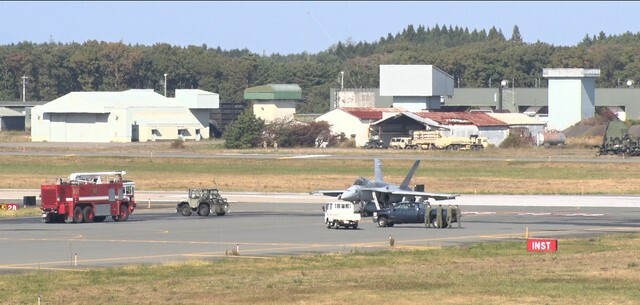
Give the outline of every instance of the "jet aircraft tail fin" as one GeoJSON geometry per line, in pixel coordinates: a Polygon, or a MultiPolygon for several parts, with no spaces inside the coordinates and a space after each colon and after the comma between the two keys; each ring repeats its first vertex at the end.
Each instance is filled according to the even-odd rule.
{"type": "Polygon", "coordinates": [[[375,182],[383,182],[383,176],[381,167],[381,163],[380,159],[376,158],[374,160],[374,170],[375,182]]]}
{"type": "Polygon", "coordinates": [[[399,188],[403,190],[409,190],[410,188],[408,186],[413,176],[419,165],[420,161],[421,160],[416,160],[413,165],[408,172],[405,178],[399,188]]]}

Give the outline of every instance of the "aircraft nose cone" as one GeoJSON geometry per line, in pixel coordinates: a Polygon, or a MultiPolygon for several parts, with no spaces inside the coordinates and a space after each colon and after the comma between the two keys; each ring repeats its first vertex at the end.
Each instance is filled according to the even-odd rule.
{"type": "Polygon", "coordinates": [[[358,196],[357,191],[351,188],[350,188],[343,192],[343,193],[340,198],[341,200],[348,201],[354,201],[358,200],[358,196]]]}

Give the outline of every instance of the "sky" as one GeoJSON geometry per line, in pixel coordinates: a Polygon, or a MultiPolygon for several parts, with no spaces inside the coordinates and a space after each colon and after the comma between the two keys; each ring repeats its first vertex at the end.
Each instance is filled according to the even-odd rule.
{"type": "Polygon", "coordinates": [[[94,40],[130,44],[153,45],[157,43],[166,43],[177,46],[200,45],[227,50],[246,48],[255,53],[267,55],[274,54],[315,53],[328,49],[339,41],[374,42],[390,33],[394,35],[411,24],[416,28],[420,25],[431,28],[443,25],[488,31],[493,26],[501,30],[507,39],[511,37],[513,27],[517,25],[524,41],[528,43],[539,41],[559,46],[576,46],[588,33],[591,37],[602,31],[607,35],[640,32],[640,2],[630,1],[555,1],[312,1],[37,1],[0,1],[0,44],[4,45],[26,41],[41,43],[52,41],[66,43],[94,40]]]}

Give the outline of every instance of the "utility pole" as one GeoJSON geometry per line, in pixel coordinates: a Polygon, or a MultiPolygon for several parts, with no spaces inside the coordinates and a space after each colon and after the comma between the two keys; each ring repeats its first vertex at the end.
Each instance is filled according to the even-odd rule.
{"type": "Polygon", "coordinates": [[[344,75],[344,71],[342,71],[340,72],[341,76],[341,90],[343,89],[344,75]]]}
{"type": "Polygon", "coordinates": [[[30,78],[29,77],[23,76],[22,79],[23,90],[22,91],[22,101],[25,102],[26,102],[26,79],[30,78]]]}

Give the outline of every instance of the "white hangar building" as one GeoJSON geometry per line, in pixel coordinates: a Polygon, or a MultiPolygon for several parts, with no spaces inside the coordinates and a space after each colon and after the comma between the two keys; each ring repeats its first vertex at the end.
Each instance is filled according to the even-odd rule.
{"type": "Polygon", "coordinates": [[[355,107],[344,107],[334,109],[316,118],[315,122],[324,121],[330,123],[332,133],[337,134],[344,133],[346,137],[354,140],[357,147],[364,146],[368,141],[370,137],[370,124],[382,119],[387,115],[394,114],[405,110],[396,108],[377,108],[355,107]]]}
{"type": "Polygon", "coordinates": [[[176,89],[174,98],[168,98],[149,89],[133,89],[120,92],[73,92],[40,106],[33,107],[31,113],[31,137],[33,142],[96,142],[100,143],[111,142],[133,142],[154,140],[191,139],[209,138],[209,118],[211,110],[219,107],[219,94],[196,89],[176,89]]]}

